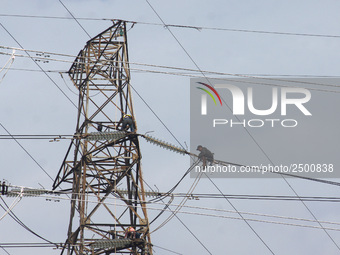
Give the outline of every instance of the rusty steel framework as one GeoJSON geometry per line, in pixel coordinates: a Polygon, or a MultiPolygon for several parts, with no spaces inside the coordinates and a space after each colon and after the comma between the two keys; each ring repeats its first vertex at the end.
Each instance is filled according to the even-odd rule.
{"type": "Polygon", "coordinates": [[[130,84],[130,76],[125,22],[118,20],[109,28],[88,41],[85,47],[79,53],[68,73],[72,81],[79,91],[78,114],[76,131],[52,188],[72,191],[71,210],[67,239],[61,253],[74,254],[110,254],[114,253],[141,254],[152,254],[148,216],[144,201],[145,197],[141,166],[141,155],[138,136],[135,132],[121,132],[123,115],[130,114],[135,124],[130,84]],[[126,231],[130,225],[137,231],[131,238],[126,238],[126,231]],[[102,135],[102,139],[88,139],[94,132],[98,138],[102,135]]]}

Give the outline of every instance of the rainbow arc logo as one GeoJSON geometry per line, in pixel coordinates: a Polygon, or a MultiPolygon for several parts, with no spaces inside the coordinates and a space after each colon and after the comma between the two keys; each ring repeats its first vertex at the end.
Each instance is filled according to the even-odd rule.
{"type": "MultiPolygon", "coordinates": [[[[217,97],[222,107],[222,102],[220,97],[217,91],[211,86],[202,82],[196,82],[210,89],[217,97]]],[[[195,88],[202,90],[208,94],[213,100],[215,104],[216,106],[217,104],[217,103],[214,96],[213,95],[210,91],[204,88],[198,87],[195,88]]]]}

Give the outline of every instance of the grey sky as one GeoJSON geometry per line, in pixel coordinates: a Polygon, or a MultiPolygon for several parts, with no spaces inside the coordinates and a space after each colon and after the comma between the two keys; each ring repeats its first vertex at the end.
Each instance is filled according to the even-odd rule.
{"type": "MultiPolygon", "coordinates": [[[[201,70],[240,74],[338,75],[339,57],[339,38],[311,37],[225,31],[170,28],[201,70]]],[[[222,28],[315,34],[340,35],[339,22],[340,3],[336,1],[179,1],[175,0],[165,2],[149,1],[166,23],[222,28]]],[[[10,70],[0,85],[0,122],[13,134],[73,134],[76,123],[76,109],[43,72],[10,70]]],[[[133,70],[131,83],[155,111],[180,142],[189,144],[190,136],[190,81],[189,77],[160,74],[133,70]]],[[[26,49],[76,55],[89,38],[73,19],[46,19],[0,16],[0,21],[22,46],[26,49]]],[[[241,220],[184,214],[179,213],[179,217],[213,254],[271,254],[245,223],[241,220]]],[[[197,69],[192,62],[168,31],[162,26],[137,24],[128,33],[129,58],[132,62],[197,69]]],[[[311,129],[307,121],[298,131],[306,135],[294,137],[310,145],[300,147],[308,164],[311,155],[319,155],[321,159],[334,162],[339,166],[337,154],[339,141],[339,130],[337,93],[327,92],[314,92],[318,97],[318,104],[312,106],[311,112],[317,116],[318,126],[311,129]]],[[[340,252],[323,230],[257,222],[249,222],[275,254],[339,254],[340,252]]],[[[54,242],[63,242],[66,238],[70,206],[69,201],[49,202],[42,198],[24,198],[14,209],[15,214],[35,232],[54,242]]],[[[191,164],[189,158],[159,148],[141,141],[144,178],[152,188],[155,184],[161,191],[167,191],[178,181],[191,164]]],[[[76,17],[107,18],[156,23],[161,23],[146,1],[78,1],[64,0],[63,2],[76,17]]],[[[53,182],[26,153],[12,140],[1,140],[0,153],[1,166],[0,177],[15,185],[51,188],[53,182]]],[[[224,194],[295,195],[282,179],[243,179],[213,179],[224,194]]],[[[151,236],[154,244],[184,254],[209,254],[175,218],[151,236]]],[[[68,147],[68,141],[50,142],[43,140],[18,140],[22,145],[54,179],[68,147]]],[[[282,201],[232,200],[239,211],[313,219],[301,202],[282,201]]],[[[12,14],[71,17],[59,1],[44,1],[2,0],[0,14],[12,14]]],[[[258,163],[268,163],[264,155],[244,131],[240,131],[233,138],[233,143],[226,146],[227,162],[252,163],[251,158],[256,157],[258,163]]],[[[139,132],[155,131],[154,136],[177,145],[174,139],[138,97],[133,94],[139,132]]],[[[297,162],[301,158],[293,149],[275,153],[274,148],[279,146],[276,140],[267,138],[279,135],[281,140],[289,140],[279,129],[265,135],[259,130],[253,133],[254,137],[274,162],[297,162]]],[[[15,242],[42,242],[7,216],[0,223],[0,243],[15,242]]],[[[338,196],[338,187],[289,178],[290,184],[300,196],[338,196]]],[[[340,222],[338,203],[307,202],[308,206],[319,220],[340,222]]],[[[77,96],[70,91],[76,92],[66,74],[65,84],[59,73],[47,73],[73,102],[77,104],[77,96]]],[[[231,206],[223,199],[188,200],[187,205],[232,210],[231,206]]],[[[96,35],[111,25],[111,21],[98,21],[78,20],[91,36],[96,35]]],[[[49,248],[25,249],[16,248],[7,250],[11,255],[24,254],[57,254],[60,252],[49,248]]],[[[51,61],[47,63],[37,62],[46,70],[68,71],[70,63],[51,61]]],[[[39,69],[31,59],[16,57],[11,68],[39,69]]],[[[194,193],[219,193],[209,180],[201,179],[194,193]]],[[[20,47],[0,26],[0,46],[20,47]]],[[[192,178],[186,178],[176,191],[186,193],[193,182],[192,178]]],[[[333,238],[340,246],[340,231],[328,231],[333,238]]],[[[0,55],[0,69],[10,57],[0,55]]],[[[236,217],[236,213],[204,212],[236,217]]],[[[155,247],[156,254],[172,254],[155,247]]],[[[168,213],[155,223],[154,229],[163,221],[168,213]]],[[[183,211],[198,212],[198,209],[182,208],[183,211]]],[[[149,217],[154,217],[158,213],[150,210],[149,217]]],[[[13,198],[5,198],[7,203],[12,203],[13,198]]],[[[263,220],[283,221],[267,217],[263,220]]],[[[5,131],[0,128],[0,135],[6,135],[5,131]]],[[[134,68],[147,69],[143,65],[134,68]]],[[[5,254],[0,248],[0,254],[5,254]]]]}

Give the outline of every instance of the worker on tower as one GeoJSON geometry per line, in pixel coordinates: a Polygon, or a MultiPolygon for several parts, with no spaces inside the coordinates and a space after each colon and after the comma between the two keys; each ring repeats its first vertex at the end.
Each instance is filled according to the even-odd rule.
{"type": "Polygon", "coordinates": [[[131,132],[135,132],[135,124],[133,120],[131,115],[127,114],[126,113],[123,117],[122,128],[121,130],[126,131],[127,128],[129,127],[131,131],[131,132]]]}
{"type": "Polygon", "coordinates": [[[7,195],[8,191],[8,184],[7,186],[5,181],[4,180],[1,186],[2,187],[1,192],[2,195],[7,195]]]}
{"type": "Polygon", "coordinates": [[[126,230],[125,237],[125,238],[129,238],[134,239],[136,238],[136,230],[131,226],[126,230]]]}
{"type": "Polygon", "coordinates": [[[98,131],[101,132],[102,132],[103,127],[102,123],[98,123],[97,128],[98,131]]]}
{"type": "Polygon", "coordinates": [[[198,157],[202,162],[203,160],[203,167],[205,167],[207,162],[207,160],[210,164],[211,166],[214,161],[214,156],[212,152],[205,147],[204,147],[200,145],[198,145],[197,150],[200,151],[200,155],[199,153],[198,157]]]}

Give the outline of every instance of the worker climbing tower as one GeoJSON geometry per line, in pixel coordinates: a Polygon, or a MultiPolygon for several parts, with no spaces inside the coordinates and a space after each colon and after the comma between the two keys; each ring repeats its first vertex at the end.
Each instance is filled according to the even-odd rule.
{"type": "Polygon", "coordinates": [[[130,87],[130,76],[125,22],[118,20],[109,28],[88,41],[85,47],[79,53],[68,73],[72,81],[79,91],[78,111],[76,131],[67,152],[58,174],[53,185],[53,189],[60,189],[68,192],[72,191],[71,208],[67,238],[61,254],[119,254],[123,253],[134,254],[152,254],[148,219],[146,207],[141,166],[141,155],[138,136],[135,132],[126,132],[121,130],[124,115],[130,115],[136,127],[130,87]],[[134,233],[127,233],[130,226],[134,229],[134,233]]]}

